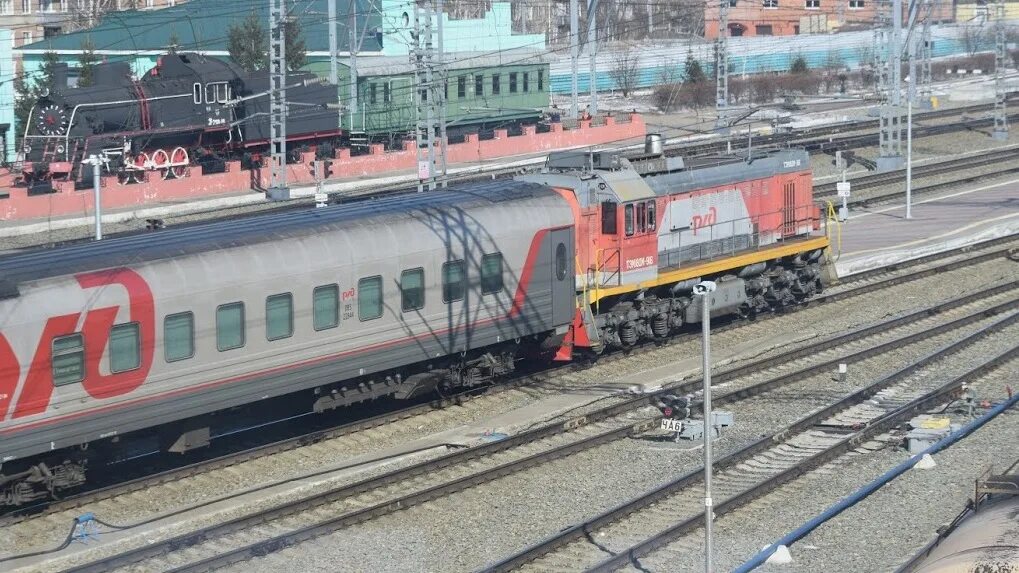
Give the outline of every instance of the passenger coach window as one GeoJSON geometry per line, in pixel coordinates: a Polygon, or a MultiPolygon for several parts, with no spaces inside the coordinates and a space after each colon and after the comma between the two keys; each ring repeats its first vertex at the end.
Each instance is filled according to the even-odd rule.
{"type": "Polygon", "coordinates": [[[293,334],[293,299],[290,293],[269,296],[266,300],[266,338],[271,341],[291,337],[293,334]]]}
{"type": "Polygon", "coordinates": [[[80,333],[53,338],[52,345],[51,367],[54,386],[60,386],[80,382],[84,377],[84,348],[83,337],[80,333]]]}
{"type": "Polygon", "coordinates": [[[401,296],[401,307],[403,312],[413,311],[423,308],[425,292],[424,287],[424,270],[419,268],[411,270],[403,271],[400,282],[401,296]]]}
{"type": "Polygon", "coordinates": [[[626,236],[632,236],[634,233],[634,209],[633,204],[628,204],[624,206],[624,228],[626,236]]]}
{"type": "Polygon", "coordinates": [[[601,204],[602,212],[602,234],[610,235],[614,235],[618,233],[617,222],[617,205],[615,202],[607,201],[601,204]]]}
{"type": "Polygon", "coordinates": [[[496,293],[502,290],[504,285],[503,276],[503,257],[501,253],[483,255],[481,265],[481,280],[482,294],[489,294],[496,293]]]}
{"type": "Polygon", "coordinates": [[[313,293],[313,314],[314,330],[318,331],[336,327],[339,323],[338,285],[335,284],[316,287],[313,293]]]}
{"type": "Polygon", "coordinates": [[[190,358],[194,356],[194,318],[192,312],[185,312],[166,316],[164,320],[164,358],[166,362],[171,362],[190,358]]]}
{"type": "Polygon", "coordinates": [[[492,94],[497,95],[501,93],[501,81],[500,83],[501,78],[500,74],[492,74],[492,94]]]}
{"type": "Polygon", "coordinates": [[[523,86],[523,92],[529,92],[529,72],[523,72],[522,74],[523,86]]]}
{"type": "Polygon", "coordinates": [[[465,294],[465,263],[461,260],[446,262],[442,267],[443,299],[444,303],[462,300],[465,294]]]}
{"type": "Polygon", "coordinates": [[[517,81],[519,75],[515,72],[511,72],[509,75],[509,91],[512,93],[516,93],[518,88],[517,81]]]}
{"type": "Polygon", "coordinates": [[[113,326],[110,333],[109,344],[110,369],[112,373],[124,372],[138,368],[140,364],[140,334],[138,322],[113,326]]]}
{"type": "Polygon", "coordinates": [[[224,351],[243,347],[245,343],[244,328],[244,303],[238,302],[218,306],[216,314],[216,329],[217,347],[219,351],[224,351]]]}
{"type": "Polygon", "coordinates": [[[383,312],[383,303],[382,280],[380,276],[359,279],[358,288],[358,307],[359,319],[362,321],[376,319],[382,316],[383,312]]]}
{"type": "Polygon", "coordinates": [[[458,99],[463,99],[466,97],[467,81],[467,77],[462,75],[457,78],[457,91],[458,99]]]}
{"type": "Polygon", "coordinates": [[[475,83],[475,96],[484,96],[484,75],[474,75],[475,83]]]}
{"type": "Polygon", "coordinates": [[[538,70],[538,84],[537,86],[539,91],[542,91],[544,88],[544,70],[538,70]]]}

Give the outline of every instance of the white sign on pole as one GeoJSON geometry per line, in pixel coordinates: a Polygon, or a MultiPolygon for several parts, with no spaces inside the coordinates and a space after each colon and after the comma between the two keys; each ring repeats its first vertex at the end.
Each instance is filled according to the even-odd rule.
{"type": "Polygon", "coordinates": [[[316,202],[316,207],[323,207],[327,206],[328,200],[328,194],[319,192],[315,194],[314,198],[316,202]]]}
{"type": "Polygon", "coordinates": [[[663,418],[661,421],[661,429],[672,432],[680,432],[683,427],[682,421],[668,418],[663,418]]]}
{"type": "Polygon", "coordinates": [[[837,182],[836,185],[837,193],[838,197],[842,198],[846,198],[850,197],[850,193],[851,187],[850,182],[846,181],[844,182],[837,182]]]}
{"type": "Polygon", "coordinates": [[[429,179],[431,175],[431,161],[418,161],[418,179],[429,179]]]}

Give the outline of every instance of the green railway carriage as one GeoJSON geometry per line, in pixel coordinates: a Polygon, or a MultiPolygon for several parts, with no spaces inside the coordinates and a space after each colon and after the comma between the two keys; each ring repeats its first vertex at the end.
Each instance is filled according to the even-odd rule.
{"type": "MultiPolygon", "coordinates": [[[[460,53],[447,55],[445,88],[447,133],[451,141],[456,141],[468,133],[483,133],[488,130],[537,123],[549,106],[549,63],[540,56],[503,54],[499,56],[460,53]]],[[[395,146],[413,131],[416,122],[413,87],[415,80],[413,67],[407,57],[364,57],[358,59],[358,96],[356,110],[349,95],[351,86],[349,68],[343,60],[338,68],[340,109],[338,113],[341,127],[350,134],[351,143],[382,142],[395,146]]],[[[329,62],[313,62],[303,68],[328,79],[330,71],[329,62]]]]}

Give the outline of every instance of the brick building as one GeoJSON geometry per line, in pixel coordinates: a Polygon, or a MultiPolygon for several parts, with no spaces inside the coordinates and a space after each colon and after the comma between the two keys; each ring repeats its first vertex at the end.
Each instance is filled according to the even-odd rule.
{"type": "MultiPolygon", "coordinates": [[[[784,36],[811,33],[822,33],[847,28],[859,28],[869,26],[875,21],[876,0],[730,0],[729,21],[730,37],[747,36],[784,36]]],[[[719,7],[717,2],[707,2],[705,10],[705,37],[711,39],[717,38],[719,30],[719,7]]],[[[943,0],[934,8],[933,19],[944,22],[954,20],[954,3],[943,0]]],[[[908,11],[908,2],[904,2],[904,9],[908,11]]]]}

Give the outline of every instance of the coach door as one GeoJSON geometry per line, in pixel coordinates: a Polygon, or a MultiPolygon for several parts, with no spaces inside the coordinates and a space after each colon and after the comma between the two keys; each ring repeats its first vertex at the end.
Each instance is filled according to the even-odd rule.
{"type": "Polygon", "coordinates": [[[550,280],[551,319],[553,324],[565,324],[573,318],[576,302],[576,278],[574,236],[572,226],[564,229],[555,230],[549,233],[549,243],[551,267],[550,280]]]}

